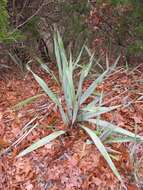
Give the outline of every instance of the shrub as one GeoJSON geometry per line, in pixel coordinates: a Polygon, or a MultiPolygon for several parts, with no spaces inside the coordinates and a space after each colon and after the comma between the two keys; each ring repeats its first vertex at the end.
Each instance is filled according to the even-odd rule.
{"type": "Polygon", "coordinates": [[[96,52],[97,50],[101,53],[104,54],[104,52],[109,52],[109,53],[112,59],[113,58],[120,53],[122,53],[124,59],[130,62],[130,58],[135,57],[133,58],[137,57],[142,58],[143,46],[143,22],[142,24],[143,11],[142,7],[143,5],[143,1],[141,0],[98,0],[93,8],[90,15],[89,20],[91,26],[94,31],[96,40],[93,41],[93,47],[96,47],[96,52]]]}
{"type": "Polygon", "coordinates": [[[128,50],[129,53],[140,54],[138,53],[142,54],[143,50],[143,24],[142,22],[143,12],[142,8],[143,4],[142,0],[127,0],[125,1],[121,0],[119,1],[115,0],[111,0],[111,2],[114,6],[118,6],[121,5],[126,8],[129,7],[128,10],[124,12],[121,16],[125,16],[124,17],[126,24],[126,30],[131,30],[129,31],[128,31],[132,37],[132,41],[133,40],[129,45],[128,50]]]}
{"type": "Polygon", "coordinates": [[[7,0],[1,0],[0,3],[0,42],[3,43],[10,43],[15,42],[20,36],[21,38],[21,36],[18,30],[16,30],[13,32],[12,28],[10,26],[9,21],[9,17],[7,9],[7,0]]]}
{"type": "MultiPolygon", "coordinates": [[[[59,73],[59,79],[61,84],[62,90],[64,93],[64,98],[65,102],[61,102],[59,97],[54,93],[52,91],[47,85],[43,79],[36,74],[28,67],[31,72],[36,80],[51,100],[56,104],[59,109],[60,114],[63,122],[67,127],[68,131],[74,127],[79,128],[83,130],[87,133],[94,143],[118,179],[122,182],[122,179],[109,155],[107,148],[104,146],[103,142],[119,142],[131,141],[136,139],[143,140],[143,137],[140,136],[119,127],[106,121],[99,119],[99,116],[107,112],[114,110],[121,105],[110,107],[106,107],[100,104],[102,97],[95,97],[95,99],[90,99],[98,84],[100,84],[107,75],[112,71],[113,67],[107,68],[96,80],[91,83],[87,89],[83,93],[83,83],[89,72],[95,55],[91,55],[89,63],[82,68],[80,75],[78,87],[76,88],[74,84],[74,78],[73,76],[74,72],[78,66],[84,47],[81,50],[78,56],[75,60],[73,59],[71,53],[68,61],[64,48],[62,40],[58,32],[54,35],[54,43],[57,65],[59,73]],[[84,127],[86,122],[88,123],[92,123],[96,125],[100,126],[100,131],[99,129],[93,130],[88,127],[84,127]],[[112,137],[119,135],[120,138],[114,138],[112,137]],[[87,104],[87,99],[92,100],[87,104]]],[[[58,137],[66,133],[66,131],[60,130],[61,131],[56,131],[34,143],[23,151],[19,153],[18,158],[25,155],[48,143],[58,137]]],[[[117,62],[119,58],[115,61],[117,62]]]]}

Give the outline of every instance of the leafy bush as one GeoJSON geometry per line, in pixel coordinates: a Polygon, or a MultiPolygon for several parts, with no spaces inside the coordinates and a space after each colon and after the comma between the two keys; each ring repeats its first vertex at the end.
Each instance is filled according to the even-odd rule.
{"type": "MultiPolygon", "coordinates": [[[[9,21],[9,17],[7,5],[8,0],[1,0],[0,3],[0,44],[2,45],[0,59],[5,59],[6,62],[9,62],[7,54],[12,58],[12,61],[22,68],[22,64],[20,58],[18,61],[15,56],[10,53],[10,50],[13,50],[13,47],[10,46],[12,46],[19,41],[19,40],[24,38],[24,35],[17,29],[11,26],[9,21]]],[[[1,68],[8,68],[10,67],[5,64],[1,64],[1,68]]]]}
{"type": "Polygon", "coordinates": [[[17,38],[18,39],[20,36],[21,38],[21,35],[18,30],[17,30],[13,32],[12,33],[12,29],[9,24],[9,17],[7,9],[7,0],[1,0],[0,3],[0,42],[7,43],[15,42],[17,38]]]}
{"type": "MultiPolygon", "coordinates": [[[[84,41],[87,41],[89,44],[90,38],[91,40],[92,35],[91,31],[90,31],[86,21],[86,18],[89,13],[90,9],[89,2],[86,1],[88,0],[80,0],[74,1],[70,0],[70,1],[61,2],[62,8],[63,6],[62,12],[65,16],[64,20],[63,21],[64,33],[63,40],[66,48],[68,44],[71,47],[76,50],[75,52],[72,52],[76,55],[76,51],[79,49],[84,41]]],[[[59,23],[60,25],[60,22],[59,23]]]]}
{"type": "MultiPolygon", "coordinates": [[[[89,32],[87,29],[87,25],[85,21],[86,14],[88,13],[89,7],[87,1],[85,0],[73,2],[74,1],[50,1],[46,3],[40,4],[32,0],[29,7],[29,1],[19,1],[15,2],[6,0],[2,0],[0,3],[0,40],[6,47],[9,52],[9,56],[13,63],[17,64],[21,69],[23,71],[27,62],[33,59],[38,54],[44,62],[49,62],[53,57],[53,48],[52,37],[53,29],[55,25],[61,29],[62,33],[65,33],[64,40],[66,45],[76,49],[80,47],[82,42],[89,39],[89,32]],[[41,10],[36,13],[37,9],[41,10]],[[18,43],[12,43],[16,41],[18,43]]],[[[2,53],[7,55],[7,52],[2,53]]]]}
{"type": "MultiPolygon", "coordinates": [[[[58,96],[49,88],[43,79],[36,74],[28,67],[31,72],[36,80],[51,100],[56,104],[59,109],[60,114],[63,122],[67,128],[72,130],[73,127],[79,128],[83,130],[87,133],[94,143],[118,179],[122,182],[122,179],[110,157],[108,150],[103,144],[105,141],[109,143],[118,142],[132,141],[136,139],[139,140],[143,140],[143,137],[140,136],[119,127],[106,121],[100,119],[99,116],[107,112],[114,110],[121,105],[110,107],[106,107],[103,105],[101,105],[101,101],[102,97],[95,97],[95,99],[91,99],[91,96],[94,92],[98,84],[100,84],[107,75],[112,71],[113,67],[109,68],[99,76],[96,80],[91,83],[87,89],[83,93],[83,85],[84,81],[88,74],[92,65],[94,54],[90,58],[89,63],[82,68],[80,75],[78,87],[76,88],[74,84],[74,72],[78,66],[84,47],[81,50],[77,58],[74,60],[71,54],[68,61],[64,48],[62,40],[58,32],[54,35],[54,43],[57,65],[59,73],[59,79],[61,84],[62,90],[64,93],[64,98],[65,102],[62,102],[58,96]],[[101,126],[95,130],[93,130],[83,124],[90,123],[101,126]],[[118,134],[120,138],[114,138],[114,136],[118,136],[118,134]],[[87,99],[91,101],[87,104],[87,99]]],[[[34,143],[23,151],[19,153],[18,158],[25,155],[48,143],[58,137],[66,133],[66,131],[60,130],[61,131],[56,131],[34,143]]],[[[116,62],[119,60],[117,58],[116,62]]]]}
{"type": "Polygon", "coordinates": [[[111,58],[115,58],[120,52],[123,56],[123,61],[128,61],[132,60],[130,58],[134,57],[142,58],[143,46],[143,22],[142,24],[143,11],[142,6],[143,8],[143,1],[141,0],[97,0],[95,5],[93,5],[93,9],[91,11],[89,19],[90,27],[91,25],[93,32],[94,30],[95,39],[93,42],[93,48],[95,47],[96,52],[101,55],[101,54],[105,55],[104,52],[108,52],[109,53],[111,58]]]}
{"type": "Polygon", "coordinates": [[[143,14],[143,10],[142,8],[143,4],[142,0],[121,0],[119,1],[115,0],[111,0],[111,2],[114,6],[118,6],[121,5],[125,7],[125,8],[129,7],[129,12],[128,10],[124,12],[122,16],[124,16],[124,18],[126,21],[126,25],[125,27],[129,30],[130,35],[133,37],[133,41],[131,43],[128,48],[128,52],[131,53],[136,53],[134,54],[141,53],[142,55],[143,49],[143,25],[142,20],[143,14]]]}

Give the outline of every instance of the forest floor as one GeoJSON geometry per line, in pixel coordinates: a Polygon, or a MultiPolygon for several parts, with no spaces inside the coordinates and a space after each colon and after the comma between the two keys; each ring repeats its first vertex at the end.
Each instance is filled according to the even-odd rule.
{"type": "MultiPolygon", "coordinates": [[[[81,130],[74,128],[70,135],[64,136],[25,156],[26,157],[16,158],[19,152],[28,146],[34,141],[49,134],[55,129],[63,129],[64,127],[60,119],[59,114],[56,108],[45,95],[42,96],[33,103],[19,110],[12,110],[13,106],[23,100],[34,95],[41,93],[41,89],[29,72],[23,79],[15,70],[3,73],[0,82],[0,189],[3,190],[86,190],[117,190],[122,189],[118,181],[110,169],[106,162],[102,157],[94,145],[86,143],[87,135],[81,130]],[[32,127],[36,124],[38,125],[32,131],[32,127]],[[23,137],[25,133],[27,137],[23,137]],[[50,127],[55,125],[55,128],[50,127]]],[[[96,90],[99,91],[103,91],[107,94],[104,99],[107,105],[115,105],[120,104],[129,106],[124,106],[111,113],[103,114],[107,121],[111,121],[124,128],[134,132],[136,128],[138,134],[143,135],[143,101],[138,100],[139,96],[143,93],[143,67],[139,67],[131,71],[119,68],[104,81],[96,90]]],[[[140,144],[130,143],[126,143],[120,144],[116,143],[111,146],[120,153],[115,155],[114,162],[124,181],[128,190],[134,190],[143,189],[143,159],[141,159],[143,152],[143,148],[140,144]],[[140,160],[139,167],[138,164],[139,159],[140,160]],[[135,146],[134,152],[132,151],[135,146]]],[[[59,92],[59,89],[49,76],[38,69],[36,71],[49,85],[54,91],[59,92]]],[[[85,88],[88,86],[91,81],[87,81],[85,88]]]]}

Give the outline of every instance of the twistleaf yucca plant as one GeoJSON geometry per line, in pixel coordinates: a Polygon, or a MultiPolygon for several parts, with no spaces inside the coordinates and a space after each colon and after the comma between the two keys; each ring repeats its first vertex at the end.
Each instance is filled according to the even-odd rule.
{"type": "MultiPolygon", "coordinates": [[[[60,114],[63,121],[66,126],[71,127],[79,127],[87,133],[92,140],[95,145],[103,156],[114,173],[118,179],[122,182],[121,176],[120,175],[111,159],[107,149],[104,145],[101,137],[105,136],[109,137],[109,134],[118,134],[121,136],[127,137],[129,141],[134,139],[143,140],[143,137],[140,136],[119,127],[106,121],[99,119],[100,115],[113,110],[120,106],[107,107],[100,105],[100,98],[96,97],[93,101],[93,99],[87,104],[87,99],[89,100],[97,87],[111,71],[112,67],[106,69],[97,79],[93,81],[85,91],[83,91],[83,84],[91,68],[94,57],[93,55],[90,56],[89,63],[82,68],[80,73],[79,82],[76,88],[74,82],[74,70],[78,67],[84,47],[81,50],[77,58],[74,60],[70,52],[69,61],[66,55],[63,43],[58,31],[54,36],[54,43],[56,60],[59,73],[59,82],[60,80],[62,90],[64,94],[64,98],[65,102],[62,104],[59,97],[49,88],[43,79],[36,74],[29,68],[28,68],[32,73],[34,77],[44,91],[52,101],[56,104],[59,109],[60,114]],[[101,128],[102,134],[98,135],[96,131],[84,126],[84,122],[95,124],[101,128]]],[[[19,154],[18,157],[23,156],[40,147],[48,143],[58,137],[66,133],[66,131],[59,130],[61,131],[56,131],[49,135],[34,143],[19,154]]],[[[118,61],[119,57],[115,62],[115,66],[118,61]]],[[[122,140],[120,137],[120,143],[122,140]]]]}

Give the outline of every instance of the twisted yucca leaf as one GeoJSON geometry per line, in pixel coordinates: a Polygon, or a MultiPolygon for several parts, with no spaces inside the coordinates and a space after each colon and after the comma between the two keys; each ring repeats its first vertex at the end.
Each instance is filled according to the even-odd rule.
{"type": "Polygon", "coordinates": [[[55,52],[57,63],[58,68],[59,72],[59,75],[61,83],[64,93],[65,100],[67,108],[67,114],[69,119],[72,120],[72,114],[73,106],[74,102],[75,92],[73,81],[73,67],[72,56],[70,56],[70,60],[69,63],[68,63],[62,40],[58,32],[55,34],[54,39],[55,52]]]}
{"type": "Polygon", "coordinates": [[[110,130],[114,133],[120,134],[131,138],[137,139],[141,141],[143,141],[143,137],[139,135],[133,133],[129,131],[115,125],[109,122],[103,120],[97,119],[89,119],[85,120],[87,121],[94,124],[98,125],[102,127],[110,130]]]}
{"type": "Polygon", "coordinates": [[[85,121],[89,119],[94,118],[101,115],[102,114],[112,111],[118,108],[120,106],[105,107],[99,107],[101,106],[97,107],[99,106],[95,107],[82,108],[83,112],[82,113],[78,115],[78,121],[85,121]]]}
{"type": "Polygon", "coordinates": [[[72,124],[76,121],[78,112],[80,107],[80,100],[82,95],[82,91],[83,83],[88,74],[90,69],[93,62],[93,54],[91,57],[88,65],[83,67],[83,68],[80,75],[79,83],[76,95],[74,104],[73,113],[72,124]]]}
{"type": "Polygon", "coordinates": [[[67,117],[66,113],[65,113],[60,101],[59,100],[59,99],[52,91],[45,82],[45,81],[32,71],[31,70],[29,67],[27,67],[32,73],[35,79],[41,87],[43,90],[55,104],[59,107],[60,113],[64,123],[67,124],[69,122],[67,117]]]}
{"type": "Polygon", "coordinates": [[[95,133],[90,129],[86,127],[82,126],[80,127],[85,130],[88,135],[90,136],[93,141],[95,145],[98,149],[107,162],[110,167],[118,179],[122,182],[122,179],[114,164],[111,159],[105,147],[99,138],[96,134],[97,133],[95,133]]]}
{"type": "Polygon", "coordinates": [[[58,137],[64,134],[66,132],[64,131],[57,131],[55,132],[54,132],[51,134],[41,139],[34,143],[23,151],[19,153],[20,154],[16,157],[21,157],[28,154],[29,153],[45,145],[58,137]]]}

